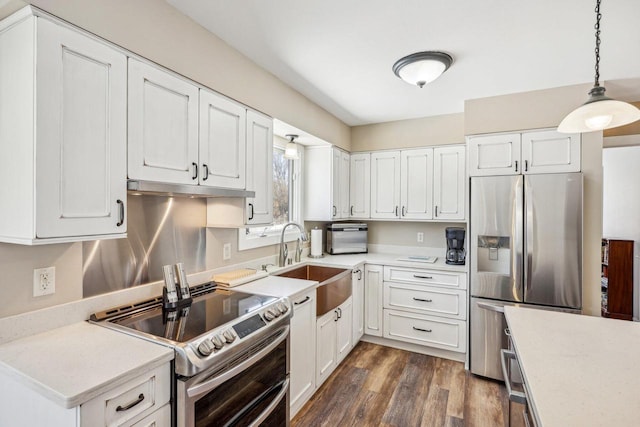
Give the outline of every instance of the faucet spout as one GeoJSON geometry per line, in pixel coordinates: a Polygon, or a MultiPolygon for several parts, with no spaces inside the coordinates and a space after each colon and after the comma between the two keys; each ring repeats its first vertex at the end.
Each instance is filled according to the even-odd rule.
{"type": "Polygon", "coordinates": [[[284,237],[286,229],[290,226],[294,226],[298,228],[300,232],[300,236],[297,240],[296,253],[296,262],[300,261],[300,255],[301,251],[299,247],[300,245],[300,241],[307,241],[308,239],[303,227],[299,224],[294,222],[288,222],[282,229],[281,235],[279,255],[279,259],[278,263],[280,267],[285,266],[287,254],[286,245],[284,241],[284,237]]]}

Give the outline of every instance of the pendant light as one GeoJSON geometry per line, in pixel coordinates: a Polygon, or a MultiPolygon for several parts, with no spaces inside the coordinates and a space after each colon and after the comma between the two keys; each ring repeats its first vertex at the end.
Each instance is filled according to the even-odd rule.
{"type": "Polygon", "coordinates": [[[297,160],[299,159],[299,155],[297,146],[295,142],[294,142],[297,137],[298,139],[298,135],[292,134],[288,134],[284,136],[290,139],[289,140],[289,141],[286,145],[284,157],[287,159],[293,160],[297,160]]]}
{"type": "Polygon", "coordinates": [[[604,95],[606,89],[599,84],[600,40],[600,23],[601,17],[600,8],[601,0],[597,0],[597,4],[595,10],[596,15],[595,34],[596,39],[595,54],[595,82],[594,86],[589,93],[589,98],[584,104],[573,111],[564,118],[558,128],[558,132],[567,133],[589,132],[612,128],[624,125],[640,120],[640,110],[634,106],[628,103],[611,99],[604,95]]]}
{"type": "Polygon", "coordinates": [[[453,58],[447,53],[435,51],[425,51],[412,54],[404,57],[395,62],[392,68],[395,75],[408,83],[415,85],[421,88],[426,84],[432,82],[448,69],[453,62],[453,58]]]}

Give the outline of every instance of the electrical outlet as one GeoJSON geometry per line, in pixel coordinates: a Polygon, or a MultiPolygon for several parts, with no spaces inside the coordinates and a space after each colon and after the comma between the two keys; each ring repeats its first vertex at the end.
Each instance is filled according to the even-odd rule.
{"type": "Polygon", "coordinates": [[[231,258],[231,244],[229,243],[225,243],[223,246],[223,260],[230,260],[231,258]]]}
{"type": "Polygon", "coordinates": [[[33,296],[36,297],[55,293],[55,267],[48,267],[46,268],[34,269],[33,280],[33,296]]]}
{"type": "Polygon", "coordinates": [[[424,242],[424,233],[422,232],[417,232],[417,242],[420,243],[424,242]]]}

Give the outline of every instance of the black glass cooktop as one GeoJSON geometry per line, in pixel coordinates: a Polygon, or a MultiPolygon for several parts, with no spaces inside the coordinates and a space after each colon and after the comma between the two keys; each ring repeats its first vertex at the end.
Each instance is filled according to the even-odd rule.
{"type": "Polygon", "coordinates": [[[190,306],[173,310],[166,310],[161,307],[152,308],[138,313],[115,319],[109,321],[113,323],[159,337],[178,342],[187,342],[196,337],[234,320],[248,313],[255,311],[276,300],[276,297],[254,295],[217,288],[209,293],[195,298],[190,306]]]}

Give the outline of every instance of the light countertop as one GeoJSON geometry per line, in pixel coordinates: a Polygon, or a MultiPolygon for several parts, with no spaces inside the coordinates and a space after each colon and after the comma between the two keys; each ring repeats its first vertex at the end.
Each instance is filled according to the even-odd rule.
{"type": "Polygon", "coordinates": [[[124,383],[173,359],[175,354],[172,349],[86,322],[80,322],[49,331],[12,341],[0,346],[0,375],[8,375],[65,408],[72,408],[81,404],[109,389],[124,383]]]}
{"type": "Polygon", "coordinates": [[[637,426],[640,422],[640,323],[519,307],[505,307],[505,314],[516,352],[520,363],[533,412],[542,427],[564,426],[637,426]]]}
{"type": "Polygon", "coordinates": [[[452,265],[446,264],[444,256],[437,256],[436,263],[431,263],[407,261],[401,261],[401,259],[406,259],[408,255],[385,253],[364,253],[362,254],[355,254],[333,255],[324,254],[323,258],[304,258],[303,261],[312,264],[340,267],[353,268],[362,263],[377,264],[415,268],[432,269],[457,272],[466,272],[466,265],[452,265]]]}
{"type": "Polygon", "coordinates": [[[281,297],[291,297],[304,292],[314,289],[318,286],[318,282],[306,280],[274,276],[268,276],[261,279],[231,288],[232,290],[237,291],[265,295],[281,297]]]}

